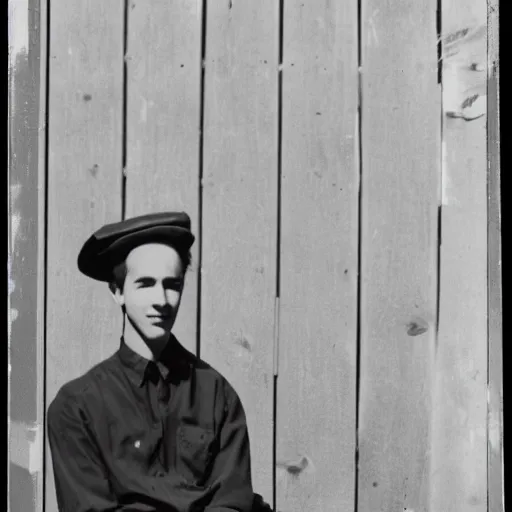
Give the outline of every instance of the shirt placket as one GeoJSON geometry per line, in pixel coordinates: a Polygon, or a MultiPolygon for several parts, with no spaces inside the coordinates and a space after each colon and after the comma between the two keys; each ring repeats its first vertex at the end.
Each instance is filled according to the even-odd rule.
{"type": "Polygon", "coordinates": [[[166,453],[166,438],[164,430],[165,426],[165,419],[167,415],[169,398],[170,398],[170,389],[168,384],[164,380],[157,365],[151,362],[149,367],[150,381],[148,384],[150,388],[150,403],[152,411],[152,415],[154,419],[153,428],[158,431],[158,434],[161,440],[161,445],[158,451],[158,460],[161,468],[157,471],[156,476],[165,477],[165,468],[167,468],[166,453]]]}

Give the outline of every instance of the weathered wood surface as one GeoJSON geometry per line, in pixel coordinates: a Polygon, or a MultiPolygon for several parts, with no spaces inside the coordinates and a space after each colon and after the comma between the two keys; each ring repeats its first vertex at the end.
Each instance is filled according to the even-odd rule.
{"type": "Polygon", "coordinates": [[[8,509],[12,512],[33,512],[42,510],[44,477],[43,470],[44,376],[44,247],[45,175],[44,171],[45,133],[44,128],[46,53],[45,55],[46,9],[35,0],[25,0],[9,4],[9,91],[8,143],[9,209],[9,256],[8,299],[9,305],[8,378],[9,382],[8,415],[9,458],[8,473],[8,509]]]}
{"type": "Polygon", "coordinates": [[[126,217],[159,211],[184,210],[190,215],[196,239],[192,252],[192,263],[187,276],[186,284],[174,332],[182,344],[190,351],[196,353],[197,296],[199,232],[199,176],[201,80],[201,2],[158,0],[128,0],[127,17],[126,96],[127,107],[126,130],[126,217]]]}
{"type": "Polygon", "coordinates": [[[442,3],[442,39],[443,140],[440,231],[441,235],[439,297],[439,322],[434,374],[431,457],[430,511],[447,510],[455,512],[485,512],[487,507],[487,222],[486,123],[486,3],[482,0],[469,4],[461,0],[442,3]]]}
{"type": "Polygon", "coordinates": [[[273,392],[273,342],[276,271],[277,189],[277,85],[278,23],[276,3],[271,0],[208,2],[206,36],[204,114],[202,250],[201,343],[201,356],[229,380],[240,396],[246,412],[252,451],[253,486],[268,502],[272,502],[273,392]]]}
{"type": "Polygon", "coordinates": [[[488,110],[487,114],[488,156],[488,270],[488,372],[489,389],[488,422],[488,512],[505,512],[504,497],[503,420],[503,320],[502,298],[501,211],[500,165],[499,76],[499,6],[497,0],[490,0],[488,4],[488,23],[487,100],[488,110]]]}
{"type": "MultiPolygon", "coordinates": [[[[47,333],[47,404],[53,399],[57,391],[65,382],[82,374],[99,361],[107,357],[118,348],[121,331],[121,313],[110,296],[106,285],[94,282],[78,272],[76,261],[81,246],[91,233],[105,223],[121,220],[123,77],[123,25],[124,2],[120,0],[105,2],[101,0],[55,0],[51,3],[49,57],[49,107],[48,216],[47,239],[48,246],[47,333]]],[[[50,456],[48,448],[46,500],[46,511],[57,512],[50,456]]]]}
{"type": "Polygon", "coordinates": [[[357,20],[357,2],[311,2],[287,1],[284,5],[282,124],[282,157],[279,342],[279,362],[277,384],[277,483],[277,510],[284,512],[353,510],[355,481],[357,294],[359,161],[357,112],[358,102],[357,20]]]}
{"type": "Polygon", "coordinates": [[[437,220],[440,167],[440,88],[437,82],[436,3],[428,0],[405,3],[364,0],[362,4],[362,237],[360,249],[362,258],[360,315],[361,337],[359,436],[358,512],[429,510],[429,466],[431,397],[436,328],[437,220]]]}

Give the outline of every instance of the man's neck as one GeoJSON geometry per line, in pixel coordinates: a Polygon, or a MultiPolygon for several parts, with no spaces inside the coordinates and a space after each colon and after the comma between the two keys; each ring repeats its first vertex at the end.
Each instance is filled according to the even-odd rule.
{"type": "Polygon", "coordinates": [[[146,359],[153,361],[158,358],[158,357],[170,339],[170,334],[163,338],[149,341],[144,339],[134,328],[128,319],[125,322],[125,326],[123,334],[123,338],[126,345],[138,354],[146,359]]]}

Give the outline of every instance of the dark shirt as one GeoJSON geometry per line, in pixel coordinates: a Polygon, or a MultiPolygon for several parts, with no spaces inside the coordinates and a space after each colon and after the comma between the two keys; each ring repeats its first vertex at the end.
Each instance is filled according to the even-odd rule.
{"type": "Polygon", "coordinates": [[[61,512],[135,511],[140,512],[231,511],[250,512],[253,502],[249,442],[244,409],[234,389],[218,372],[186,350],[175,338],[171,338],[158,362],[148,361],[129,348],[122,340],[118,351],[82,376],[64,385],[50,405],[48,411],[48,436],[52,455],[58,505],[61,512]]]}

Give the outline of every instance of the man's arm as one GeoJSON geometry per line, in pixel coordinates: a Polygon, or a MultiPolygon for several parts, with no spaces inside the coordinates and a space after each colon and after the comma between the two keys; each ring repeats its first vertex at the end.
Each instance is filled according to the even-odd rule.
{"type": "Polygon", "coordinates": [[[209,505],[205,508],[205,512],[251,512],[254,498],[251,475],[250,450],[248,433],[245,414],[241,401],[232,387],[226,381],[225,385],[224,418],[220,431],[220,442],[219,451],[215,458],[207,484],[219,487],[209,505]]]}
{"type": "Polygon", "coordinates": [[[47,422],[49,442],[51,450],[57,499],[59,512],[100,512],[153,510],[149,508],[135,508],[119,505],[111,489],[96,443],[87,426],[84,413],[72,396],[66,396],[61,392],[48,408],[47,422]]]}

